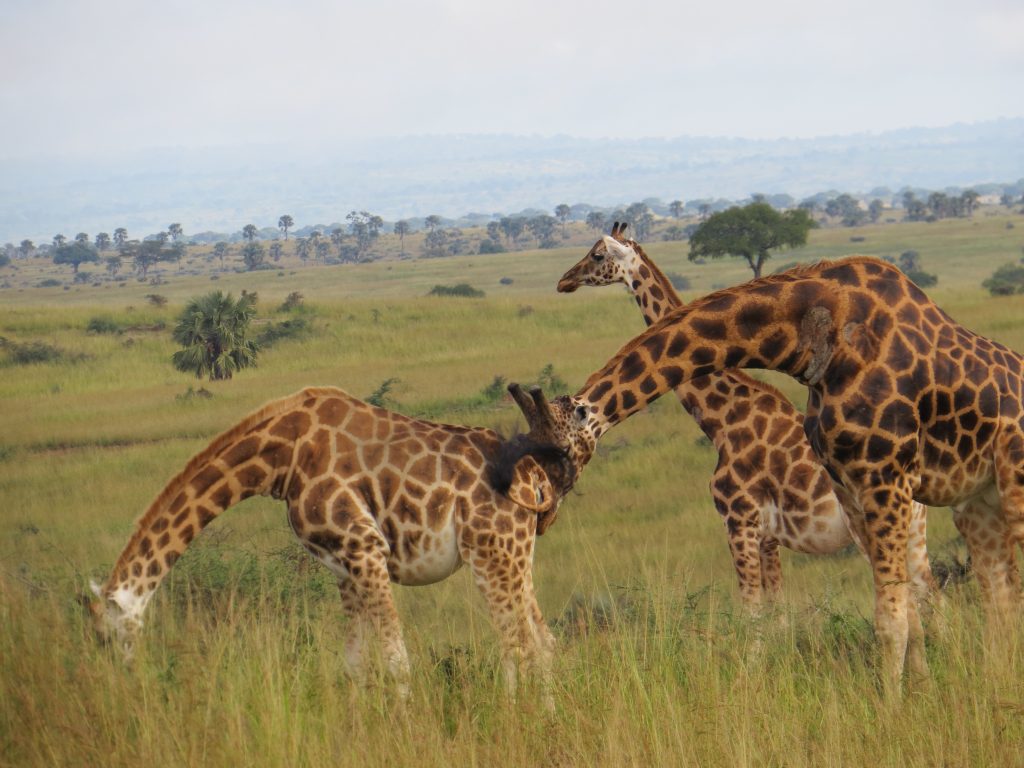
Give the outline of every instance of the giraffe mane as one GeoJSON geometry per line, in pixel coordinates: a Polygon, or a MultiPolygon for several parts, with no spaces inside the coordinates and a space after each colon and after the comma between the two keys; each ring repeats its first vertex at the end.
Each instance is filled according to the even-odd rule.
{"type": "Polygon", "coordinates": [[[134,531],[111,573],[116,575],[127,557],[131,555],[149,525],[180,490],[184,483],[215,456],[235,441],[237,437],[260,423],[292,409],[305,399],[327,395],[351,397],[342,390],[332,387],[308,387],[290,395],[265,404],[245,417],[239,422],[219,434],[203,449],[189,460],[185,467],[168,482],[135,523],[134,531]]]}
{"type": "Polygon", "coordinates": [[[529,434],[520,433],[502,441],[495,456],[490,460],[489,479],[493,488],[501,494],[507,494],[514,478],[515,468],[520,459],[528,455],[536,459],[548,473],[553,485],[557,489],[559,497],[564,497],[571,489],[576,481],[575,468],[566,449],[545,441],[538,440],[529,434]]]}

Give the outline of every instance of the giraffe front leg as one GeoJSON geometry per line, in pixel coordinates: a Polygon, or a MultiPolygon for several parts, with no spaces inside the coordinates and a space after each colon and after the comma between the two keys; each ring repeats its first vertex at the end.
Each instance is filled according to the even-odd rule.
{"type": "Polygon", "coordinates": [[[492,621],[500,637],[502,652],[502,663],[508,697],[515,699],[521,672],[536,673],[540,679],[543,703],[548,710],[555,708],[550,688],[550,664],[554,639],[544,623],[532,587],[532,551],[520,557],[496,548],[488,552],[474,552],[471,561],[475,581],[487,604],[492,621]]]}
{"type": "Polygon", "coordinates": [[[339,591],[344,611],[351,621],[345,645],[345,660],[350,674],[357,683],[366,686],[373,656],[379,651],[388,673],[395,681],[400,698],[406,699],[409,695],[409,662],[394,601],[387,569],[387,545],[375,527],[348,531],[343,546],[334,555],[344,574],[339,577],[339,591]]]}

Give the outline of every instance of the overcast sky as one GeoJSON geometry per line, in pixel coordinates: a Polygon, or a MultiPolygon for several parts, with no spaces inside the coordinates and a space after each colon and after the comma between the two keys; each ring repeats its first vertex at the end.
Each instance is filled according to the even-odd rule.
{"type": "Polygon", "coordinates": [[[838,134],[1024,116],[1024,2],[1020,0],[866,0],[842,3],[802,0],[719,0],[715,2],[518,0],[502,4],[476,0],[375,0],[364,2],[297,0],[163,0],[0,0],[0,157],[15,158],[54,153],[101,154],[158,146],[198,146],[335,141],[354,136],[467,133],[564,134],[598,137],[729,135],[757,138],[838,134]]]}

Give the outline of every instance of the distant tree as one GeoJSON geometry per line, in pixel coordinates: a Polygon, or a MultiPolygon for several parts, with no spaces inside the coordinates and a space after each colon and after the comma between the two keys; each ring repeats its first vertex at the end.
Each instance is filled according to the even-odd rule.
{"type": "Polygon", "coordinates": [[[135,241],[128,241],[118,250],[122,258],[131,260],[137,273],[142,277],[146,277],[149,269],[158,262],[174,260],[175,256],[172,249],[168,248],[159,240],[146,240],[141,242],[135,241]]]}
{"type": "Polygon", "coordinates": [[[241,256],[247,270],[254,270],[261,266],[264,262],[266,254],[266,250],[262,243],[251,241],[243,245],[241,256]]]}
{"type": "Polygon", "coordinates": [[[18,247],[19,252],[23,258],[28,258],[36,251],[36,247],[32,240],[28,239],[23,239],[20,243],[18,247]]]}
{"type": "Polygon", "coordinates": [[[901,253],[898,259],[897,264],[901,271],[906,273],[920,269],[920,256],[917,250],[908,250],[901,253]]]}
{"type": "Polygon", "coordinates": [[[868,209],[868,215],[872,223],[878,222],[885,208],[884,204],[880,199],[876,198],[870,202],[868,209]]]}
{"type": "Polygon", "coordinates": [[[274,241],[269,248],[269,253],[272,260],[276,262],[280,261],[283,251],[283,245],[278,241],[274,241]]]}
{"type": "Polygon", "coordinates": [[[604,213],[599,211],[592,211],[587,214],[585,221],[586,225],[599,232],[604,230],[606,223],[606,218],[604,213]]]}
{"type": "Polygon", "coordinates": [[[927,208],[925,204],[917,198],[913,192],[908,190],[902,194],[902,202],[905,213],[905,218],[910,221],[921,221],[925,219],[927,214],[927,208]]]}
{"type": "Polygon", "coordinates": [[[563,237],[567,236],[566,226],[571,213],[571,207],[567,204],[563,203],[556,206],[554,210],[555,216],[562,226],[563,237]]]}
{"type": "Polygon", "coordinates": [[[104,261],[105,268],[108,274],[113,277],[119,272],[122,266],[122,259],[120,255],[113,255],[105,258],[104,261]]]}
{"type": "Polygon", "coordinates": [[[557,244],[553,237],[554,231],[557,223],[555,218],[545,214],[541,214],[528,220],[526,225],[537,240],[540,248],[551,248],[556,246],[557,244]]]}
{"type": "Polygon", "coordinates": [[[55,249],[64,246],[67,242],[67,238],[62,234],[56,234],[52,239],[52,244],[55,249]]]}
{"type": "Polygon", "coordinates": [[[786,248],[796,248],[806,244],[809,230],[816,225],[805,210],[796,209],[781,213],[766,203],[752,203],[744,207],[734,207],[712,215],[693,232],[690,239],[689,260],[694,261],[700,258],[742,257],[746,260],[756,278],[761,276],[763,265],[770,257],[771,251],[786,248]]]}
{"type": "Polygon", "coordinates": [[[170,238],[169,234],[165,231],[160,231],[153,236],[153,239],[158,242],[162,245],[166,244],[170,238]]]}
{"type": "Polygon", "coordinates": [[[242,235],[244,239],[250,242],[254,242],[258,234],[258,230],[256,226],[252,224],[246,224],[242,230],[242,235]]]}
{"type": "Polygon", "coordinates": [[[862,209],[858,201],[849,194],[844,193],[826,202],[825,212],[828,216],[840,218],[844,226],[857,226],[863,223],[867,217],[867,212],[862,209]]]}
{"type": "Polygon", "coordinates": [[[53,262],[58,265],[71,264],[73,268],[73,272],[77,274],[81,263],[97,262],[99,258],[97,253],[87,241],[83,243],[76,238],[75,242],[68,244],[62,245],[54,250],[53,262]]]}
{"type": "Polygon", "coordinates": [[[819,206],[818,201],[812,198],[809,198],[799,203],[798,208],[812,214],[819,210],[819,206]]]}
{"type": "Polygon", "coordinates": [[[680,241],[686,238],[686,230],[678,225],[672,225],[665,230],[662,234],[662,239],[666,241],[680,241]]]}
{"type": "Polygon", "coordinates": [[[183,229],[181,223],[171,223],[168,227],[167,231],[172,241],[176,242],[183,236],[183,229]]]}
{"type": "Polygon", "coordinates": [[[0,253],[0,268],[8,267],[12,262],[11,258],[9,254],[5,252],[0,253]]]}
{"type": "Polygon", "coordinates": [[[681,218],[685,207],[684,202],[680,200],[673,200],[669,205],[669,209],[675,219],[681,218]]]}
{"type": "Polygon", "coordinates": [[[430,215],[425,218],[424,223],[428,231],[432,232],[440,226],[442,222],[442,218],[438,215],[430,215]]]}
{"type": "Polygon", "coordinates": [[[978,203],[980,196],[978,192],[972,189],[967,189],[961,195],[961,199],[965,214],[967,217],[971,217],[978,203]]]}
{"type": "Polygon", "coordinates": [[[236,302],[230,294],[215,291],[209,294],[190,300],[178,320],[172,334],[173,340],[183,348],[172,355],[172,363],[177,370],[193,374],[198,378],[208,377],[210,381],[231,379],[235,372],[255,365],[259,349],[257,342],[249,337],[250,325],[255,313],[255,295],[243,295],[236,302]]]}
{"type": "Polygon", "coordinates": [[[327,239],[321,238],[315,242],[315,250],[316,258],[326,264],[330,249],[330,243],[327,239]]]}
{"type": "Polygon", "coordinates": [[[519,216],[514,217],[502,217],[499,221],[499,225],[509,244],[517,245],[519,239],[526,228],[526,218],[519,216]]]}
{"type": "Polygon", "coordinates": [[[75,242],[76,242],[82,245],[88,245],[90,242],[90,237],[86,232],[81,232],[75,235],[75,242]]]}
{"type": "Polygon", "coordinates": [[[346,216],[349,232],[356,238],[357,259],[362,260],[379,236],[380,230],[383,225],[383,219],[366,211],[352,211],[346,216]]]}
{"type": "Polygon", "coordinates": [[[318,230],[314,230],[308,235],[309,250],[314,259],[319,258],[324,251],[320,247],[322,237],[322,233],[318,230]]]}
{"type": "Polygon", "coordinates": [[[120,247],[126,243],[128,238],[126,228],[120,227],[115,229],[113,237],[113,240],[116,247],[120,247]]]}
{"type": "Polygon", "coordinates": [[[710,213],[711,209],[711,205],[707,202],[699,204],[698,209],[699,216],[701,221],[705,221],[708,217],[710,213]]]}
{"type": "Polygon", "coordinates": [[[1015,199],[1014,195],[1008,192],[1004,192],[1000,197],[1000,204],[1006,207],[1010,207],[1014,205],[1014,201],[1015,199]]]}
{"type": "Polygon", "coordinates": [[[223,241],[219,241],[214,245],[213,252],[214,256],[219,259],[221,266],[223,266],[224,260],[229,253],[230,247],[228,243],[223,241]]]}
{"type": "Polygon", "coordinates": [[[284,234],[286,242],[288,239],[288,232],[294,225],[294,221],[291,215],[280,215],[278,223],[278,228],[281,229],[284,234]]]}
{"type": "Polygon", "coordinates": [[[632,227],[634,238],[639,241],[645,240],[650,235],[650,227],[653,222],[653,218],[650,214],[649,206],[642,202],[636,202],[627,207],[625,211],[625,217],[632,227]]]}
{"type": "Polygon", "coordinates": [[[422,251],[425,256],[433,258],[448,255],[449,235],[448,231],[444,229],[435,228],[428,230],[424,237],[422,247],[422,251]]]}
{"type": "Polygon", "coordinates": [[[99,252],[104,252],[111,246],[111,238],[109,234],[105,232],[99,232],[95,238],[95,246],[99,252]]]}
{"type": "Polygon", "coordinates": [[[304,263],[309,259],[311,247],[310,239],[304,238],[297,239],[296,252],[302,262],[304,263]]]}
{"type": "Polygon", "coordinates": [[[409,222],[405,220],[400,220],[394,223],[393,232],[400,237],[400,251],[403,256],[405,254],[404,247],[404,238],[411,230],[409,222]]]}

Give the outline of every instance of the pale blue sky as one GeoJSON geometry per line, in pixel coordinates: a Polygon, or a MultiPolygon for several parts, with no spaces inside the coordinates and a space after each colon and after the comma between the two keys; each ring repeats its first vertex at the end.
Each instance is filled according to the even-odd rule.
{"type": "Polygon", "coordinates": [[[729,135],[770,138],[863,132],[1024,116],[1024,3],[1019,0],[864,0],[857,2],[719,0],[715,3],[524,0],[499,4],[475,0],[377,0],[359,3],[306,0],[174,0],[0,0],[0,158],[22,158],[44,153],[101,154],[152,147],[335,142],[351,136],[468,133],[563,134],[602,137],[729,135]]]}

